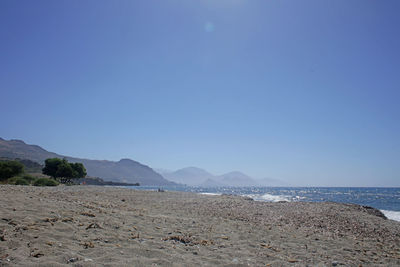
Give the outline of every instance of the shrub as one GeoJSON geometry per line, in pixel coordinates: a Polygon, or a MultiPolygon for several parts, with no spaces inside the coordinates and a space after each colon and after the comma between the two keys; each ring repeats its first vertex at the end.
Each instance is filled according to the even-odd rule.
{"type": "Polygon", "coordinates": [[[1,161],[0,164],[0,181],[3,180],[7,180],[7,179],[20,174],[23,173],[24,169],[24,167],[20,162],[14,161],[1,161]]]}
{"type": "Polygon", "coordinates": [[[5,182],[8,184],[15,184],[18,178],[22,178],[21,177],[15,176],[13,177],[12,177],[6,180],[5,182]]]}
{"type": "Polygon", "coordinates": [[[15,180],[14,184],[17,185],[29,185],[30,183],[26,180],[23,178],[19,177],[15,180]]]}
{"type": "Polygon", "coordinates": [[[33,184],[35,186],[57,186],[59,183],[56,181],[52,179],[46,178],[40,178],[36,180],[33,184]]]}
{"type": "Polygon", "coordinates": [[[25,174],[21,177],[25,180],[30,184],[32,184],[37,178],[33,176],[28,174],[25,174]]]}

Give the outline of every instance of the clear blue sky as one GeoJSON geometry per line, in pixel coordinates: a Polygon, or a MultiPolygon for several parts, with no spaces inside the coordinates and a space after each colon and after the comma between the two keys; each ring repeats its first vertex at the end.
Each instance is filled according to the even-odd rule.
{"type": "Polygon", "coordinates": [[[237,169],[256,177],[269,177],[283,180],[293,185],[352,186],[400,186],[400,1],[337,0],[321,1],[220,0],[66,1],[20,1],[2,0],[0,4],[0,137],[7,139],[20,139],[61,154],[87,158],[117,160],[128,157],[156,168],[176,169],[188,166],[198,166],[217,174],[237,169]]]}

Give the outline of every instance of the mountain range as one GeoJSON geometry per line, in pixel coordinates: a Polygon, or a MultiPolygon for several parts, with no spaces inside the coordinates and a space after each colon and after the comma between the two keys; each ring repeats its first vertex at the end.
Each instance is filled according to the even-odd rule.
{"type": "Polygon", "coordinates": [[[140,183],[140,185],[153,186],[163,186],[172,185],[176,184],[167,180],[161,175],[148,166],[142,164],[136,161],[129,159],[122,159],[119,161],[95,160],[71,157],[62,155],[52,152],[50,152],[37,145],[30,145],[21,140],[5,140],[0,137],[0,157],[12,158],[27,159],[43,164],[46,158],[65,158],[71,162],[78,162],[84,164],[85,167],[89,176],[101,178],[108,181],[131,183],[140,183]]]}
{"type": "Polygon", "coordinates": [[[131,159],[122,159],[118,161],[100,160],[96,160],[72,157],[50,152],[37,145],[30,145],[21,140],[5,140],[0,137],[0,157],[15,159],[27,159],[42,164],[48,158],[66,158],[68,161],[82,163],[85,167],[89,176],[94,177],[98,177],[106,181],[129,183],[138,183],[145,186],[167,186],[180,184],[192,186],[210,187],[233,186],[287,186],[284,182],[277,180],[268,178],[260,179],[255,179],[239,171],[235,171],[220,175],[214,175],[203,169],[195,167],[189,167],[173,171],[158,169],[154,170],[148,166],[131,159]]]}
{"type": "Polygon", "coordinates": [[[191,186],[211,187],[232,186],[242,187],[243,186],[282,186],[287,185],[283,182],[275,179],[268,178],[260,179],[256,179],[249,176],[241,172],[237,171],[230,172],[222,175],[214,175],[203,169],[195,167],[188,167],[174,171],[170,171],[162,169],[155,169],[160,173],[167,179],[174,182],[191,186]]]}

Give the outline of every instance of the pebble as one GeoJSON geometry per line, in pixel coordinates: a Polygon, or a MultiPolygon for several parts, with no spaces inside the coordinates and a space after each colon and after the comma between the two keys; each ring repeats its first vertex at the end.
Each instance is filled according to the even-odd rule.
{"type": "Polygon", "coordinates": [[[78,258],[70,258],[68,261],[68,263],[72,263],[78,261],[78,258]]]}

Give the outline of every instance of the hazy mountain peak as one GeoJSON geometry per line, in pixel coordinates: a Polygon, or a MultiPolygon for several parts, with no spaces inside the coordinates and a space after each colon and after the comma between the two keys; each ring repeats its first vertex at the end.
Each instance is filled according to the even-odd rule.
{"type": "Polygon", "coordinates": [[[205,170],[197,167],[185,167],[187,168],[180,169],[174,172],[177,173],[179,172],[184,173],[189,173],[197,175],[203,175],[212,176],[212,174],[211,174],[205,170]]]}
{"type": "Polygon", "coordinates": [[[254,180],[254,179],[247,175],[239,171],[234,171],[219,176],[219,181],[225,184],[232,186],[255,186],[259,184],[254,180]]]}
{"type": "Polygon", "coordinates": [[[210,179],[214,177],[213,175],[203,169],[195,167],[185,167],[187,168],[180,169],[170,173],[164,173],[164,176],[168,179],[175,182],[188,185],[198,185],[202,183],[208,179],[210,179]]]}
{"type": "Polygon", "coordinates": [[[226,177],[230,176],[241,177],[247,177],[251,178],[249,176],[239,171],[233,171],[222,175],[220,176],[226,177]]]}
{"type": "Polygon", "coordinates": [[[124,159],[120,159],[117,163],[126,165],[131,164],[138,163],[132,160],[127,158],[122,158],[124,159]]]}

